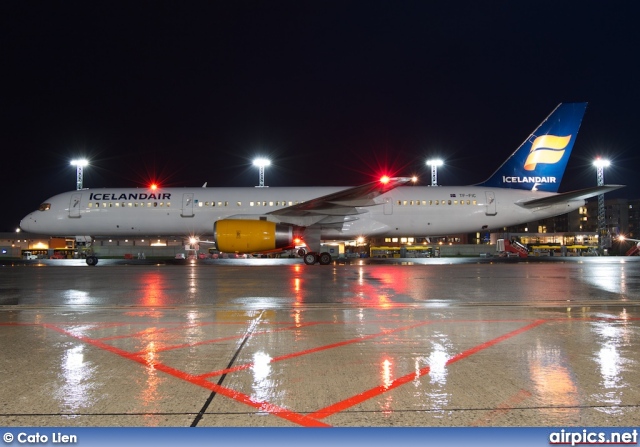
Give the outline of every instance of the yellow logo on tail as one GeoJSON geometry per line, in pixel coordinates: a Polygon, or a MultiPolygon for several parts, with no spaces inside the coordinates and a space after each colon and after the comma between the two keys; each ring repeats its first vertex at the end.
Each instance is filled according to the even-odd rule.
{"type": "Polygon", "coordinates": [[[524,169],[530,171],[535,169],[538,163],[554,164],[560,161],[565,151],[564,150],[571,140],[571,135],[563,137],[550,135],[545,135],[538,137],[533,141],[529,156],[527,158],[524,165],[524,169]]]}

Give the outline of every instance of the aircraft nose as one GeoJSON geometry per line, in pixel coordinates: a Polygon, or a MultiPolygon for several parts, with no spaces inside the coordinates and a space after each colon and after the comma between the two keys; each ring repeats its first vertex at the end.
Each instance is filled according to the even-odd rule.
{"type": "Polygon", "coordinates": [[[33,232],[33,231],[35,224],[35,219],[32,212],[30,214],[23,218],[20,223],[20,229],[23,231],[29,232],[33,232]]]}

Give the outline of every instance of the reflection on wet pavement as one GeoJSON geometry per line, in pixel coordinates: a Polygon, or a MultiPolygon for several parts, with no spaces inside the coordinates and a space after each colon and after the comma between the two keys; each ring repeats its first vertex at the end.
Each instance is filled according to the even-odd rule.
{"type": "Polygon", "coordinates": [[[2,391],[4,425],[62,425],[369,426],[638,425],[640,393],[635,384],[640,371],[638,263],[609,263],[448,265],[264,266],[145,266],[71,270],[60,276],[61,268],[16,269],[0,276],[0,288],[20,291],[20,304],[3,307],[0,313],[0,335],[7,349],[2,391]]]}

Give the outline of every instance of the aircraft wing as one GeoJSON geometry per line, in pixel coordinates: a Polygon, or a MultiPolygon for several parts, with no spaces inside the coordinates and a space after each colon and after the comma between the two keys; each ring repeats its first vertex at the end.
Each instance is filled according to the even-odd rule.
{"type": "Polygon", "coordinates": [[[573,200],[583,200],[624,187],[626,185],[605,185],[603,186],[599,186],[557,194],[542,198],[519,203],[520,206],[527,208],[533,208],[553,205],[573,200]]]}
{"type": "Polygon", "coordinates": [[[363,207],[376,205],[380,204],[373,199],[399,186],[409,183],[412,179],[408,177],[394,177],[385,182],[377,181],[351,188],[346,189],[274,211],[267,214],[282,217],[327,216],[346,216],[359,214],[355,207],[363,207]]]}

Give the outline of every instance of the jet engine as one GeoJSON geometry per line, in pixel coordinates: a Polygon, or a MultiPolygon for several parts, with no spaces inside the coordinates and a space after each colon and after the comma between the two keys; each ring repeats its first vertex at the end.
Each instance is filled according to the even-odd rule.
{"type": "Polygon", "coordinates": [[[293,246],[293,227],[289,225],[279,224],[269,221],[257,220],[225,219],[215,222],[213,227],[214,239],[217,249],[222,252],[233,253],[233,252],[246,253],[263,252],[278,249],[284,249],[293,246]]]}

